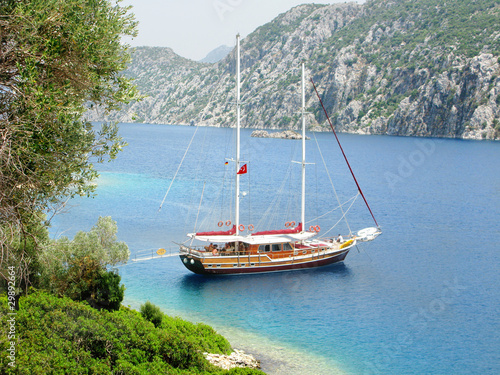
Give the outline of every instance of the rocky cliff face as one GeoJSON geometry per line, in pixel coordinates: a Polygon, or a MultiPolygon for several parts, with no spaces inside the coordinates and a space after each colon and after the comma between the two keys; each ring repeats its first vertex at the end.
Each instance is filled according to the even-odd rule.
{"type": "MultiPolygon", "coordinates": [[[[399,1],[373,0],[364,4],[306,5],[295,7],[257,30],[242,41],[242,126],[263,129],[296,129],[300,123],[297,112],[300,106],[300,63],[305,60],[307,73],[315,81],[334,126],[340,131],[367,134],[383,134],[482,139],[500,139],[500,7],[492,0],[441,3],[436,0],[399,1]]],[[[196,124],[215,126],[234,126],[235,69],[234,52],[216,64],[203,64],[181,58],[168,49],[142,47],[135,49],[132,63],[126,74],[137,78],[137,85],[148,97],[111,116],[115,120],[125,122],[196,124]]],[[[310,127],[316,130],[327,129],[327,121],[310,84],[306,95],[310,127]]],[[[90,119],[97,120],[103,117],[95,112],[89,114],[90,119]]]]}

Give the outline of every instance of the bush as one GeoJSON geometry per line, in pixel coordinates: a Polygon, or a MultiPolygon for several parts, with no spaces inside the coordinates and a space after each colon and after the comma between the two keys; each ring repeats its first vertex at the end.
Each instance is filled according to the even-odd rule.
{"type": "MultiPolygon", "coordinates": [[[[6,339],[0,339],[0,374],[42,374],[48,372],[58,374],[171,374],[263,374],[258,370],[225,371],[210,364],[202,355],[208,347],[212,353],[227,353],[230,348],[226,340],[204,325],[197,325],[174,318],[170,319],[177,324],[169,324],[165,327],[157,328],[145,320],[139,312],[123,307],[118,311],[95,310],[85,303],[74,301],[66,297],[60,298],[41,291],[35,291],[29,295],[20,299],[20,308],[16,316],[16,360],[14,368],[10,367],[7,349],[11,343],[6,339]]],[[[0,316],[7,316],[8,310],[6,296],[0,298],[0,316]]],[[[0,328],[0,338],[8,338],[8,324],[2,324],[0,328]]]]}
{"type": "Polygon", "coordinates": [[[116,236],[117,228],[116,222],[109,217],[99,217],[97,223],[87,232],[79,231],[71,241],[67,237],[41,244],[42,250],[39,256],[40,266],[40,281],[39,286],[58,296],[66,296],[79,301],[87,300],[93,306],[97,308],[104,308],[110,310],[117,310],[123,298],[124,292],[124,287],[119,285],[120,281],[120,276],[112,271],[108,271],[108,267],[126,263],[130,254],[127,244],[118,241],[116,236]]]}
{"type": "Polygon", "coordinates": [[[96,308],[102,308],[108,310],[118,310],[124,297],[124,293],[125,289],[124,285],[120,285],[121,278],[120,275],[112,271],[111,271],[101,273],[97,280],[96,284],[97,284],[94,303],[96,308]]]}
{"type": "Polygon", "coordinates": [[[153,304],[149,301],[146,302],[146,303],[140,306],[140,312],[144,319],[153,323],[155,327],[159,327],[161,325],[163,317],[163,313],[161,312],[160,308],[153,304]]]}

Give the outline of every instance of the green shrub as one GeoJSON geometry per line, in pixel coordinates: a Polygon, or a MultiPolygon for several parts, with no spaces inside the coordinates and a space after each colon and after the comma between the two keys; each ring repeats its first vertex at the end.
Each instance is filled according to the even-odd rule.
{"type": "MultiPolygon", "coordinates": [[[[122,306],[119,311],[95,310],[85,303],[74,301],[66,297],[60,298],[41,291],[36,291],[20,299],[20,308],[16,316],[16,361],[14,369],[8,365],[8,324],[0,325],[0,349],[0,374],[46,374],[48,369],[54,374],[195,374],[263,374],[259,371],[249,369],[226,371],[211,365],[203,356],[203,352],[226,353],[232,350],[226,340],[206,325],[197,325],[174,318],[163,319],[162,327],[156,328],[142,317],[140,313],[122,306]]],[[[0,299],[0,316],[8,316],[7,298],[3,295],[0,299]]]]}
{"type": "Polygon", "coordinates": [[[96,284],[97,284],[95,296],[95,304],[97,308],[103,308],[109,310],[118,310],[124,297],[125,288],[124,285],[120,285],[121,278],[120,275],[112,271],[108,271],[100,274],[97,280],[96,284]]]}
{"type": "Polygon", "coordinates": [[[149,301],[146,302],[146,303],[140,306],[140,311],[143,318],[153,323],[155,327],[159,327],[160,326],[162,322],[163,314],[160,309],[160,308],[153,304],[149,301]]]}
{"type": "Polygon", "coordinates": [[[112,271],[108,271],[108,267],[126,263],[130,253],[127,245],[123,242],[118,242],[116,237],[117,227],[116,222],[109,217],[99,217],[97,223],[88,232],[78,231],[73,240],[63,237],[57,240],[47,241],[40,245],[42,249],[39,255],[40,269],[39,286],[54,294],[61,296],[66,296],[79,301],[87,300],[93,307],[114,310],[119,309],[124,293],[124,287],[119,285],[121,276],[112,271]]]}

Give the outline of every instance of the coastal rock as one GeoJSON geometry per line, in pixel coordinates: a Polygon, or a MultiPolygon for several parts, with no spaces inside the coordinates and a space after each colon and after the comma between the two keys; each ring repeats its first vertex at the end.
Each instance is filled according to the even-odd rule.
{"type": "MultiPolygon", "coordinates": [[[[264,130],[256,130],[251,133],[251,137],[266,138],[270,138],[291,139],[302,139],[302,134],[292,130],[287,130],[280,132],[278,132],[270,133],[264,130]]],[[[306,136],[306,139],[310,139],[310,138],[306,136]]]]}
{"type": "Polygon", "coordinates": [[[224,369],[228,370],[235,367],[260,369],[260,362],[251,355],[243,352],[245,351],[235,349],[230,355],[204,353],[205,358],[214,365],[224,369]]]}
{"type": "MultiPolygon", "coordinates": [[[[415,0],[410,11],[403,2],[375,0],[364,4],[353,3],[324,5],[308,4],[297,6],[257,29],[241,41],[241,107],[243,128],[274,130],[297,129],[297,113],[301,106],[301,62],[306,61],[306,77],[312,77],[334,128],[339,131],[348,133],[500,140],[500,62],[498,42],[499,24],[490,24],[491,10],[487,5],[474,4],[476,25],[467,25],[467,31],[459,38],[454,31],[463,28],[463,20],[450,16],[463,11],[459,2],[448,4],[444,14],[441,7],[429,7],[427,2],[415,0]],[[442,20],[439,34],[423,25],[434,24],[438,20],[442,20]]],[[[138,47],[133,49],[132,62],[124,76],[134,79],[145,98],[109,115],[106,120],[168,124],[195,124],[203,126],[235,127],[235,69],[234,52],[216,63],[208,64],[184,59],[167,48],[138,47]]],[[[309,128],[328,129],[329,124],[309,82],[306,82],[306,103],[309,128]]],[[[85,114],[89,121],[103,121],[103,112],[95,108],[85,114]]]]}

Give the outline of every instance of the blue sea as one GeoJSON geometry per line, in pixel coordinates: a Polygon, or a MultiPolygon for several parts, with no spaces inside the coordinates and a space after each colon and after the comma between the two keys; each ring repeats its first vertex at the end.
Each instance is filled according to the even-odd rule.
{"type": "MultiPolygon", "coordinates": [[[[176,256],[141,260],[152,256],[160,248],[176,252],[176,244],[187,240],[185,234],[198,230],[216,230],[218,221],[233,220],[234,197],[221,192],[222,187],[231,187],[235,168],[231,161],[234,133],[233,129],[137,124],[120,124],[120,133],[129,144],[114,162],[95,165],[101,173],[95,198],[71,199],[62,213],[52,219],[52,237],[72,236],[79,230],[89,230],[99,216],[111,216],[118,224],[118,238],[128,244],[134,261],[118,268],[127,289],[124,304],[136,308],[148,300],[159,306],[167,313],[211,325],[230,340],[233,347],[252,353],[262,361],[263,371],[273,374],[500,374],[500,142],[382,136],[338,135],[383,234],[373,242],[361,244],[349,254],[344,263],[311,270],[257,275],[208,277],[191,274],[176,256]]],[[[241,136],[242,158],[248,165],[248,173],[242,176],[241,220],[245,225],[254,224],[257,230],[282,228],[285,222],[300,219],[300,166],[290,160],[300,160],[300,141],[254,138],[244,129],[241,136]]],[[[307,143],[307,197],[306,224],[321,225],[321,235],[345,234],[375,225],[357,190],[331,133],[310,133],[307,143]],[[343,203],[349,225],[340,219],[339,201],[343,203]]]]}

